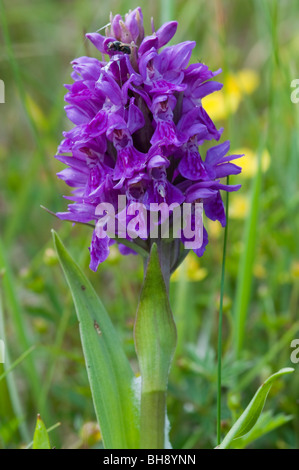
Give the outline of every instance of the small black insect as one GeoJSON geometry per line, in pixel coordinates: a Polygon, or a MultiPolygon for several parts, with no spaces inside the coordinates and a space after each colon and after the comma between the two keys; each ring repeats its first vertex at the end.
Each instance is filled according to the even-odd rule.
{"type": "Polygon", "coordinates": [[[131,55],[131,49],[129,45],[121,42],[119,41],[115,41],[113,42],[109,42],[107,47],[109,51],[124,52],[122,53],[131,55]]]}

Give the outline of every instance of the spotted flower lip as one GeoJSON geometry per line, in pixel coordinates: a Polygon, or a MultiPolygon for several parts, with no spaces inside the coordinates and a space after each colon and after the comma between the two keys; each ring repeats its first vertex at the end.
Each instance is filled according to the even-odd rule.
{"type": "MultiPolygon", "coordinates": [[[[224,129],[217,129],[202,104],[201,99],[222,88],[222,84],[214,79],[222,70],[211,71],[206,64],[198,63],[188,64],[196,44],[193,40],[169,46],[167,45],[174,36],[179,24],[175,21],[167,22],[155,31],[153,24],[151,35],[145,36],[142,11],[139,6],[123,18],[118,14],[110,16],[110,23],[103,35],[97,32],[85,35],[95,47],[95,57],[80,57],[72,61],[72,84],[65,85],[67,90],[65,111],[68,118],[75,126],[63,134],[63,139],[58,148],[56,158],[68,167],[58,173],[58,177],[73,189],[67,212],[60,212],[56,215],[63,220],[96,225],[99,219],[95,209],[100,202],[108,202],[114,206],[117,214],[118,197],[126,195],[127,202],[142,202],[149,212],[151,203],[177,204],[202,202],[206,216],[212,220],[217,220],[224,226],[226,222],[225,213],[220,191],[237,191],[241,185],[231,186],[221,183],[221,178],[240,173],[241,168],[231,162],[242,155],[228,155],[230,146],[229,141],[218,143],[224,129]],[[216,145],[212,144],[204,156],[202,144],[209,141],[216,141],[216,145]]],[[[90,268],[96,272],[99,264],[108,257],[110,245],[116,241],[107,236],[100,239],[94,229],[90,249],[90,268]]],[[[202,248],[193,251],[202,257],[208,243],[208,234],[204,227],[202,248]]],[[[132,249],[119,243],[121,254],[135,253],[133,244],[132,249]]],[[[177,243],[184,243],[183,233],[177,243]]],[[[143,240],[149,247],[151,240],[143,240]]],[[[135,242],[128,236],[129,241],[135,242]]]]}

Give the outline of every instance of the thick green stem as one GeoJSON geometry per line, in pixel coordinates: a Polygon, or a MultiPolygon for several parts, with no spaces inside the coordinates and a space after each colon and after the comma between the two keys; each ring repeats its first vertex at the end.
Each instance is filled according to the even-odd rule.
{"type": "MultiPolygon", "coordinates": [[[[161,271],[163,276],[167,294],[169,293],[169,287],[171,271],[171,258],[173,247],[173,243],[169,242],[168,240],[166,241],[162,239],[152,239],[151,244],[156,243],[159,257],[161,271]]],[[[145,271],[144,275],[146,272],[146,264],[145,267],[145,271]]]]}
{"type": "Polygon", "coordinates": [[[168,292],[170,272],[170,244],[161,241],[152,244],[150,257],[145,268],[145,276],[136,317],[134,332],[136,350],[138,358],[142,381],[141,394],[140,425],[140,447],[144,449],[164,449],[165,435],[166,400],[169,372],[177,341],[175,325],[169,303],[168,292]]]}
{"type": "Polygon", "coordinates": [[[140,434],[141,436],[140,445],[142,449],[163,449],[165,440],[165,431],[164,429],[165,425],[166,403],[166,391],[152,391],[150,392],[142,392],[141,399],[141,425],[140,434]]]}

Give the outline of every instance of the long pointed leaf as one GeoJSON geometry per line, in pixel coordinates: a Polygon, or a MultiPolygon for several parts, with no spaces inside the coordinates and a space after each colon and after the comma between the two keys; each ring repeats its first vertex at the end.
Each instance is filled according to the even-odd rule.
{"type": "Polygon", "coordinates": [[[134,374],[111,321],[107,313],[91,284],[81,270],[68,253],[57,234],[53,231],[54,242],[59,259],[72,294],[79,322],[81,340],[95,409],[105,448],[113,449],[139,448],[138,412],[132,387],[134,378],[134,374]]]}
{"type": "Polygon", "coordinates": [[[37,419],[36,426],[34,434],[33,443],[33,449],[49,449],[51,448],[47,430],[46,429],[45,425],[41,418],[39,414],[38,413],[37,419]]]}
{"type": "Polygon", "coordinates": [[[233,426],[226,436],[222,442],[217,448],[222,449],[228,448],[234,439],[241,437],[248,433],[253,427],[257,421],[263,409],[267,396],[272,385],[275,380],[281,376],[292,372],[295,370],[292,368],[284,368],[269,377],[259,388],[251,401],[245,410],[233,426]]]}

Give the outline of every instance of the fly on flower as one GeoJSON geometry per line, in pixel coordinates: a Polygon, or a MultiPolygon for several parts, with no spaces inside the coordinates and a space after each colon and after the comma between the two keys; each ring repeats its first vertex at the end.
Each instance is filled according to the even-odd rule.
{"type": "MultiPolygon", "coordinates": [[[[147,217],[151,218],[151,204],[165,204],[169,207],[191,203],[191,232],[197,229],[195,205],[201,202],[206,217],[212,220],[218,220],[224,227],[226,218],[220,191],[237,191],[241,185],[226,185],[221,182],[222,178],[241,172],[241,167],[231,163],[241,155],[228,155],[230,145],[228,141],[219,144],[223,129],[218,130],[202,104],[203,98],[222,88],[222,84],[214,79],[222,70],[212,71],[201,62],[188,65],[196,42],[188,41],[167,47],[177,30],[177,22],[172,21],[163,25],[148,36],[144,32],[142,10],[138,7],[123,18],[119,15],[111,16],[105,35],[90,33],[86,35],[98,51],[94,57],[81,57],[73,61],[73,83],[66,86],[66,114],[75,127],[63,134],[64,138],[59,147],[56,158],[69,167],[57,173],[73,190],[73,195],[66,197],[73,202],[68,207],[68,211],[56,214],[62,219],[80,223],[91,223],[96,227],[101,217],[96,210],[99,204],[108,203],[114,208],[117,221],[122,220],[121,226],[130,224],[130,231],[120,238],[116,228],[116,239],[110,238],[108,234],[101,238],[94,229],[90,249],[91,269],[96,270],[109,254],[109,247],[118,240],[121,254],[136,254],[138,243],[149,253],[153,241],[149,231],[136,238],[132,237],[134,230],[132,204],[142,204],[146,209],[147,217]],[[119,197],[124,197],[127,206],[119,208],[118,204],[119,197]],[[204,157],[203,144],[209,141],[211,145],[204,157]],[[107,56],[107,61],[102,60],[103,55],[107,56]]],[[[171,240],[173,251],[172,267],[177,265],[179,256],[187,241],[183,229],[171,240]]],[[[204,226],[201,247],[193,250],[198,256],[202,256],[208,243],[208,234],[204,226]]],[[[163,216],[159,216],[158,223],[163,223],[163,216]]]]}
{"type": "Polygon", "coordinates": [[[115,42],[110,42],[107,47],[108,51],[122,52],[129,55],[131,54],[131,49],[129,44],[125,44],[120,42],[121,41],[113,41],[115,42]]]}

